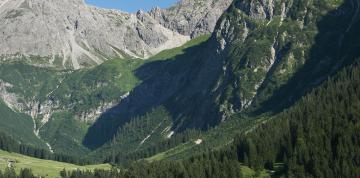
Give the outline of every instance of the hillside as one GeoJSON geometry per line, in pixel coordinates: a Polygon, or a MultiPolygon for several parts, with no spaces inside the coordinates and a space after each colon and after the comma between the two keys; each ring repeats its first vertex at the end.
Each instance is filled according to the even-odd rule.
{"type": "Polygon", "coordinates": [[[237,150],[239,161],[243,162],[253,168],[272,168],[276,162],[284,162],[286,165],[286,174],[290,177],[358,177],[360,173],[359,167],[360,163],[357,159],[360,155],[359,149],[360,145],[359,129],[360,95],[359,87],[360,83],[360,67],[359,61],[342,70],[307,95],[301,98],[298,102],[288,109],[270,118],[265,122],[253,129],[245,132],[235,139],[235,147],[237,150]]]}
{"type": "Polygon", "coordinates": [[[359,22],[353,20],[359,18],[354,1],[332,1],[324,2],[314,1],[274,2],[260,3],[253,1],[234,1],[228,10],[221,18],[211,38],[205,43],[188,49],[186,53],[172,59],[145,64],[136,70],[136,75],[142,82],[132,90],[127,98],[122,102],[96,121],[90,128],[85,138],[85,144],[94,147],[101,146],[104,142],[112,140],[126,122],[130,120],[147,114],[158,108],[165,108],[173,123],[170,130],[176,133],[181,133],[188,129],[195,129],[206,130],[228,120],[235,114],[240,113],[254,117],[264,114],[277,113],[290,106],[341,68],[353,62],[359,55],[357,48],[358,42],[356,32],[359,27],[359,22]],[[258,12],[253,9],[263,9],[258,12]],[[347,12],[342,9],[352,9],[347,12]],[[331,28],[335,24],[336,28],[331,28]]]}
{"type": "MultiPolygon", "coordinates": [[[[183,155],[179,161],[157,161],[153,160],[149,163],[136,162],[131,165],[129,169],[122,174],[118,174],[118,178],[131,176],[136,177],[156,177],[160,176],[171,177],[183,176],[188,177],[215,177],[219,176],[232,177],[266,177],[270,176],[276,177],[357,177],[360,173],[357,168],[359,164],[356,159],[360,155],[358,131],[359,121],[359,89],[359,63],[356,62],[338,72],[286,110],[259,122],[253,127],[245,129],[231,144],[218,150],[214,150],[187,158],[183,155]]],[[[92,177],[93,173],[82,172],[79,177],[92,177]]]]}
{"type": "Polygon", "coordinates": [[[113,59],[105,62],[97,67],[75,71],[52,69],[30,66],[21,62],[3,63],[0,64],[0,75],[1,91],[0,96],[6,104],[1,105],[4,109],[4,114],[0,121],[4,121],[2,125],[5,132],[17,139],[24,138],[33,137],[33,139],[23,139],[28,144],[34,144],[38,142],[42,143],[47,142],[56,153],[63,153],[75,155],[90,153],[89,149],[83,146],[82,142],[86,134],[88,129],[97,118],[104,117],[102,114],[116,105],[127,97],[132,89],[141,83],[141,79],[136,76],[135,71],[142,65],[156,61],[161,61],[182,54],[188,49],[205,41],[210,37],[205,35],[194,39],[177,48],[166,50],[154,56],[146,61],[139,59],[113,59]],[[5,114],[5,107],[7,112],[14,113],[11,115],[5,114]],[[36,138],[35,132],[41,139],[36,138]]]}
{"type": "Polygon", "coordinates": [[[2,116],[0,118],[1,122],[0,129],[3,132],[8,133],[11,137],[15,138],[18,142],[35,146],[41,148],[46,148],[46,147],[45,143],[38,138],[36,136],[33,131],[33,122],[31,118],[27,115],[14,111],[9,108],[1,101],[0,102],[0,112],[2,116]]]}

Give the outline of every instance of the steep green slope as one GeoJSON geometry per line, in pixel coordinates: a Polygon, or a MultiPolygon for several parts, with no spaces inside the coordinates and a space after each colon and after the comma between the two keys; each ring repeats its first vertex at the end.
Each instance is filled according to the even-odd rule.
{"type": "MultiPolygon", "coordinates": [[[[359,45],[357,32],[360,28],[360,24],[358,20],[360,18],[358,1],[350,0],[344,1],[300,1],[296,3],[301,10],[301,4],[307,5],[308,8],[296,13],[296,6],[289,10],[293,19],[298,21],[302,19],[296,16],[299,13],[304,15],[304,25],[303,29],[292,29],[298,37],[285,40],[290,46],[290,52],[281,55],[289,55],[288,62],[281,60],[273,66],[272,75],[267,77],[258,92],[254,100],[253,105],[259,112],[270,111],[277,112],[288,106],[292,105],[297,99],[316,86],[317,86],[340,69],[345,66],[352,63],[360,54],[358,50],[359,45]],[[287,67],[295,67],[291,59],[296,59],[304,59],[299,69],[294,71],[291,77],[283,77],[287,67]],[[306,49],[305,43],[311,45],[311,48],[306,49]],[[305,47],[305,50],[298,50],[305,47]],[[299,55],[303,57],[296,57],[299,55]],[[292,53],[291,49],[294,49],[292,53]]],[[[291,28],[291,24],[286,26],[291,28]]],[[[285,21],[282,25],[286,25],[285,21]]]]}
{"type": "MultiPolygon", "coordinates": [[[[357,32],[360,27],[359,21],[354,20],[360,18],[360,14],[357,13],[357,1],[294,1],[290,2],[282,1],[276,1],[272,16],[254,11],[255,7],[270,11],[268,6],[254,1],[235,1],[220,21],[216,37],[220,44],[225,43],[221,57],[224,61],[224,72],[220,74],[215,88],[209,96],[216,96],[215,103],[223,114],[231,118],[238,117],[235,113],[240,113],[252,119],[261,118],[253,123],[261,122],[272,114],[281,111],[290,106],[301,97],[345,66],[351,64],[360,55],[357,49],[359,45],[357,32]],[[335,23],[337,28],[331,28],[335,23]]],[[[196,150],[190,142],[153,157],[149,160],[178,157],[176,155],[184,156],[184,153],[196,150]]],[[[228,119],[224,124],[222,131],[226,132],[227,124],[236,126],[240,130],[246,128],[246,123],[234,124],[234,119],[228,119]]],[[[200,96],[196,96],[186,101],[193,104],[195,98],[200,96]]],[[[197,112],[202,103],[195,106],[197,112]]],[[[193,122],[198,122],[200,118],[195,117],[193,122]]],[[[205,117],[205,122],[209,123],[209,118],[205,117]]],[[[178,99],[174,105],[179,107],[178,99]]],[[[207,102],[208,97],[200,101],[207,102]]],[[[232,140],[222,137],[222,140],[232,140]]],[[[209,130],[209,134],[214,131],[209,130]]]]}
{"type": "MultiPolygon", "coordinates": [[[[42,102],[46,100],[48,95],[52,90],[57,85],[59,78],[57,71],[50,69],[42,68],[31,66],[21,63],[16,62],[12,63],[8,63],[0,62],[0,81],[8,83],[13,86],[7,88],[7,92],[16,94],[19,98],[18,99],[20,103],[29,103],[34,101],[42,102]]],[[[24,107],[24,110],[28,110],[29,108],[24,107]]]]}
{"type": "MultiPolygon", "coordinates": [[[[236,137],[233,144],[230,144],[220,149],[220,155],[229,155],[233,158],[257,171],[268,169],[274,177],[284,176],[291,177],[359,177],[360,173],[359,167],[360,163],[358,160],[360,153],[359,149],[360,145],[359,135],[360,93],[359,87],[360,83],[360,67],[359,60],[334,75],[301,99],[288,109],[278,114],[271,116],[266,116],[252,127],[242,130],[240,135],[236,137]]],[[[148,161],[155,161],[154,165],[160,164],[155,160],[171,159],[171,150],[148,159],[148,161]]],[[[191,150],[197,154],[201,151],[195,152],[196,148],[191,150]]],[[[211,154],[217,154],[216,148],[211,154]]],[[[183,146],[175,148],[179,151],[183,146]]]]}
{"type": "Polygon", "coordinates": [[[83,122],[82,122],[75,118],[71,112],[63,111],[61,112],[57,112],[53,114],[49,121],[43,126],[39,132],[42,138],[50,144],[56,153],[60,153],[77,156],[86,154],[89,150],[82,145],[82,140],[85,133],[89,125],[83,122]]]}
{"type": "Polygon", "coordinates": [[[267,1],[261,2],[253,0],[244,1],[236,0],[220,20],[214,33],[210,39],[204,43],[189,48],[182,54],[168,60],[147,63],[136,70],[136,76],[142,81],[130,94],[125,101],[115,107],[98,120],[90,127],[84,142],[91,147],[98,147],[106,142],[110,142],[119,129],[130,120],[150,112],[153,108],[164,107],[170,115],[173,123],[171,130],[176,133],[180,133],[189,129],[197,129],[206,130],[230,119],[234,114],[241,113],[255,118],[264,113],[277,113],[290,106],[307,93],[341,68],[353,62],[359,54],[358,48],[359,44],[357,32],[359,27],[357,1],[324,1],[320,0],[310,1],[267,1]]]}
{"type": "Polygon", "coordinates": [[[0,114],[1,112],[0,119],[0,131],[6,133],[18,141],[24,144],[31,145],[41,148],[46,148],[46,147],[45,143],[40,140],[40,139],[36,137],[33,131],[33,121],[28,115],[12,110],[6,106],[3,101],[0,100],[0,114]]]}
{"type": "Polygon", "coordinates": [[[134,76],[133,71],[143,63],[143,60],[137,59],[114,59],[105,62],[102,64],[96,67],[73,72],[66,76],[57,89],[53,92],[51,96],[55,101],[59,101],[61,105],[73,110],[74,113],[78,113],[85,112],[98,107],[103,103],[105,103],[119,100],[121,96],[130,91],[139,83],[139,80],[134,76]]]}
{"type": "Polygon", "coordinates": [[[151,112],[146,115],[139,118],[135,118],[131,121],[120,128],[114,137],[111,142],[104,145],[88,156],[89,157],[97,157],[99,161],[107,159],[114,159],[120,153],[123,158],[134,152],[139,152],[145,149],[151,145],[156,145],[167,139],[167,137],[170,133],[169,129],[171,128],[172,123],[171,119],[168,114],[164,108],[157,108],[151,112]]]}
{"type": "MultiPolygon", "coordinates": [[[[22,117],[27,117],[29,122],[23,122],[19,125],[26,125],[29,129],[33,127],[32,116],[36,123],[36,131],[38,131],[42,139],[50,144],[55,152],[76,155],[82,155],[89,152],[88,148],[83,146],[83,139],[90,125],[99,117],[103,117],[102,113],[115,106],[125,98],[131,90],[141,82],[141,79],[135,75],[137,69],[143,64],[161,60],[173,58],[184,53],[190,47],[206,41],[210,36],[202,36],[192,40],[180,47],[173,49],[164,51],[146,61],[139,59],[113,59],[105,62],[97,67],[75,71],[68,70],[64,71],[51,68],[36,67],[21,63],[16,62],[12,63],[4,62],[0,63],[0,69],[1,93],[15,109],[22,113],[27,113],[30,117],[24,114],[22,117]]],[[[5,133],[11,128],[13,132],[24,132],[28,129],[19,128],[7,125],[12,122],[6,120],[14,116],[3,117],[5,133]]],[[[32,143],[33,139],[25,139],[32,143]]]]}
{"type": "MultiPolygon", "coordinates": [[[[68,152],[73,154],[84,153],[89,151],[82,146],[82,140],[90,123],[99,116],[93,114],[98,107],[106,109],[107,106],[120,101],[122,96],[131,90],[139,81],[132,72],[145,61],[134,59],[130,60],[120,59],[114,59],[92,69],[86,69],[79,71],[60,71],[52,69],[31,66],[20,63],[0,63],[0,78],[2,85],[2,94],[17,111],[15,112],[27,113],[32,116],[35,121],[41,137],[52,145],[55,151],[61,153],[68,152]]],[[[1,118],[2,127],[6,133],[9,132],[12,136],[14,132],[23,133],[29,131],[27,134],[23,134],[19,140],[27,140],[29,144],[37,144],[41,140],[27,139],[33,135],[33,119],[25,114],[17,114],[9,115],[9,110],[5,104],[1,103],[1,108],[4,114],[1,118]]]]}
{"type": "Polygon", "coordinates": [[[273,1],[274,6],[256,1],[235,1],[218,25],[216,38],[224,49],[222,53],[226,64],[224,72],[219,78],[220,84],[217,88],[220,108],[223,112],[229,114],[246,110],[254,110],[259,112],[278,111],[290,105],[312,88],[318,85],[340,68],[353,60],[358,54],[357,46],[358,42],[356,32],[359,26],[358,22],[353,20],[359,18],[357,11],[357,2],[352,0],[344,1],[304,1],[294,0],[292,1],[273,1]],[[262,9],[257,11],[254,9],[262,9]]]}

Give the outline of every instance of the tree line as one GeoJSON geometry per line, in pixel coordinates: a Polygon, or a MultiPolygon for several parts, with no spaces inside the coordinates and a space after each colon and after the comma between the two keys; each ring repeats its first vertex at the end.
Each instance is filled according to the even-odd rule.
{"type": "Polygon", "coordinates": [[[195,156],[187,160],[175,161],[160,161],[149,163],[144,161],[140,162],[136,162],[132,164],[126,168],[115,168],[109,171],[100,170],[90,171],[80,171],[82,170],[68,171],[64,170],[60,172],[61,178],[138,178],[142,177],[151,178],[189,178],[193,177],[200,178],[216,177],[239,178],[243,177],[241,170],[241,165],[238,161],[236,155],[232,155],[236,152],[228,152],[219,151],[215,152],[207,152],[202,154],[198,156],[195,156]]]}
{"type": "Polygon", "coordinates": [[[0,178],[39,178],[35,176],[34,176],[31,169],[26,169],[28,168],[22,169],[21,169],[19,174],[16,174],[15,170],[12,168],[6,168],[5,171],[1,171],[0,169],[0,178]]]}

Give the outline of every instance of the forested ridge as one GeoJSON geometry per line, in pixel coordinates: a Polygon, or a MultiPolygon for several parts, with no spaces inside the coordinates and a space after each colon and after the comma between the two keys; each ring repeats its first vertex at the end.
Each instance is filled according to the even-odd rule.
{"type": "Polygon", "coordinates": [[[251,167],[255,169],[267,168],[271,170],[276,162],[285,162],[286,174],[289,177],[360,177],[360,107],[360,66],[358,61],[356,64],[343,70],[306,96],[289,109],[273,117],[267,122],[261,125],[251,132],[245,133],[237,137],[234,142],[238,153],[239,161],[243,162],[251,167]]]}

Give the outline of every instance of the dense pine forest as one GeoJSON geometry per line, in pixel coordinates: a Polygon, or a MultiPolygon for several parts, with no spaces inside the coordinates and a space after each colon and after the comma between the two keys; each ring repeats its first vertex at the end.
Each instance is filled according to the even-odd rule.
{"type": "Polygon", "coordinates": [[[235,139],[235,143],[239,159],[239,161],[243,162],[253,168],[258,169],[264,168],[272,169],[275,163],[280,162],[285,163],[287,177],[360,177],[360,171],[360,108],[360,63],[356,62],[355,64],[343,70],[296,103],[293,107],[273,117],[250,132],[241,135],[235,139]]]}

